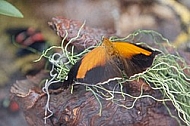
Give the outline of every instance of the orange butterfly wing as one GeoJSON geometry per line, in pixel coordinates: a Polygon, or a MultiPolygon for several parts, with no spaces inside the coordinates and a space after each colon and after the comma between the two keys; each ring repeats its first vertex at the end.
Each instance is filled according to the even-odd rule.
{"type": "Polygon", "coordinates": [[[102,45],[94,49],[90,52],[85,55],[82,59],[73,66],[70,71],[68,76],[68,80],[70,80],[70,83],[74,80],[91,84],[95,84],[99,82],[102,82],[114,77],[121,77],[123,76],[123,72],[129,77],[137,73],[142,72],[148,67],[150,67],[156,54],[158,54],[158,52],[147,48],[141,47],[131,43],[123,42],[110,42],[108,38],[107,40],[106,37],[103,41],[102,45]]]}
{"type": "Polygon", "coordinates": [[[104,66],[106,62],[107,58],[106,60],[106,52],[103,46],[100,46],[94,49],[90,52],[86,54],[83,58],[81,62],[81,64],[78,70],[76,78],[84,78],[87,71],[88,71],[96,67],[100,66],[104,66]]]}
{"type": "Polygon", "coordinates": [[[131,59],[134,55],[143,54],[147,56],[149,56],[153,53],[149,51],[137,46],[137,45],[132,44],[127,42],[113,42],[114,48],[116,48],[118,51],[121,57],[122,56],[124,58],[126,58],[131,59]]]}

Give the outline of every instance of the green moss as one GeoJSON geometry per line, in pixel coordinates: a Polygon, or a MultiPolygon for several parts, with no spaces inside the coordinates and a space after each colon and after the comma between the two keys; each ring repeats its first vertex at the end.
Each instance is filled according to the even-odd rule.
{"type": "Polygon", "coordinates": [[[170,100],[173,104],[176,109],[181,120],[183,120],[186,124],[190,125],[190,100],[189,102],[190,96],[190,77],[185,74],[184,70],[190,70],[190,69],[180,57],[174,55],[168,54],[161,54],[155,58],[153,65],[148,70],[141,74],[138,74],[133,77],[133,79],[137,78],[141,78],[145,80],[154,90],[160,90],[165,98],[170,100]]]}
{"type": "MultiPolygon", "coordinates": [[[[162,52],[162,53],[155,57],[155,59],[151,67],[142,73],[137,74],[133,76],[129,79],[121,78],[111,78],[107,82],[101,83],[94,85],[81,83],[79,82],[75,82],[75,86],[77,84],[86,86],[87,91],[91,91],[94,95],[100,104],[100,110],[99,114],[101,114],[102,105],[99,98],[113,101],[114,103],[127,109],[132,109],[135,103],[138,99],[148,97],[154,99],[154,100],[163,102],[165,104],[166,101],[171,101],[178,113],[179,118],[188,125],[190,125],[190,78],[187,74],[190,70],[190,68],[185,62],[178,54],[175,50],[171,45],[168,40],[158,33],[153,31],[145,30],[139,30],[128,36],[124,38],[119,38],[113,37],[109,40],[118,40],[134,42],[139,42],[142,44],[146,44],[142,41],[148,42],[148,45],[155,45],[158,50],[162,52]],[[150,95],[143,94],[143,86],[138,96],[133,96],[122,91],[123,83],[135,80],[140,80],[138,79],[143,79],[151,88],[155,90],[159,90],[163,95],[163,99],[157,99],[150,95]],[[111,91],[103,86],[109,82],[117,80],[121,90],[119,91],[114,88],[111,91]],[[126,99],[127,96],[133,99],[133,103],[129,106],[124,105],[121,101],[126,99]],[[174,50],[173,54],[169,54],[168,49],[174,50]],[[119,99],[114,96],[118,95],[123,96],[119,99]]],[[[52,80],[47,80],[45,88],[48,95],[48,87],[49,85],[58,81],[63,81],[67,76],[70,69],[85,53],[89,52],[89,48],[85,50],[79,54],[74,54],[74,46],[70,52],[67,49],[69,43],[75,40],[79,37],[80,29],[78,35],[67,43],[65,47],[63,47],[65,38],[68,36],[66,35],[62,42],[61,46],[52,46],[42,54],[42,57],[46,57],[53,65],[50,75],[52,76],[52,80]],[[50,51],[55,49],[59,49],[61,51],[51,54],[50,51]],[[52,71],[56,71],[58,72],[53,74],[52,71]],[[53,80],[58,80],[54,82],[53,80]]],[[[49,110],[48,104],[46,112],[49,110]]],[[[170,109],[166,106],[169,112],[170,114],[170,109]]]]}

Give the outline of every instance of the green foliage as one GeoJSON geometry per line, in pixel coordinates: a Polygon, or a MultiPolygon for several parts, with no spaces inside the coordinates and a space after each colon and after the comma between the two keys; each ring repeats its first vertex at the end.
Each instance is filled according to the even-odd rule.
{"type": "Polygon", "coordinates": [[[2,0],[0,0],[0,14],[8,16],[16,17],[21,18],[23,18],[23,16],[21,12],[11,4],[6,1],[2,0]]]}

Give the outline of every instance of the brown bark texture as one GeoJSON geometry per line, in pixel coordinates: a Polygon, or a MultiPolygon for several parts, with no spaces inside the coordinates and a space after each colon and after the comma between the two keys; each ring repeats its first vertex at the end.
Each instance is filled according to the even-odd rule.
{"type": "MultiPolygon", "coordinates": [[[[47,96],[42,90],[40,85],[44,82],[44,80],[49,78],[48,71],[43,70],[34,76],[29,76],[24,80],[17,81],[11,88],[11,93],[13,98],[17,100],[24,112],[26,120],[30,126],[43,126],[41,125],[51,126],[116,126],[179,126],[178,122],[170,116],[166,108],[162,102],[155,101],[151,98],[147,97],[141,98],[137,100],[132,108],[128,109],[117,104],[116,103],[122,104],[126,106],[131,106],[134,101],[134,99],[130,97],[126,97],[126,98],[118,102],[99,98],[100,101],[98,101],[94,94],[90,91],[86,90],[85,86],[74,86],[73,94],[71,92],[71,88],[65,89],[50,90],[50,99],[49,106],[50,104],[50,109],[53,113],[53,115],[47,119],[47,123],[45,125],[44,122],[45,112],[44,108],[46,104],[47,100],[47,96]],[[101,115],[99,114],[101,109],[101,115]]],[[[95,29],[85,26],[84,26],[80,34],[80,37],[75,41],[72,44],[77,47],[79,51],[83,50],[89,46],[97,44],[98,41],[100,41],[102,36],[108,37],[113,35],[113,32],[108,31],[99,29],[95,29]]],[[[52,18],[52,22],[49,23],[52,28],[57,32],[58,36],[63,38],[65,34],[65,30],[67,30],[69,34],[68,33],[67,41],[76,36],[77,32],[82,24],[77,21],[65,19],[60,17],[52,18]]],[[[143,93],[151,95],[156,98],[161,99],[163,98],[161,92],[153,90],[144,82],[142,80],[138,82],[135,81],[128,83],[123,86],[123,91],[133,96],[138,96],[140,93],[143,84],[143,93]]],[[[171,102],[167,102],[167,106],[169,106],[170,110],[173,115],[177,116],[177,113],[171,102]]],[[[115,95],[115,99],[120,99],[122,95],[115,95]]],[[[111,89],[115,86],[111,85],[107,87],[111,89]]]]}

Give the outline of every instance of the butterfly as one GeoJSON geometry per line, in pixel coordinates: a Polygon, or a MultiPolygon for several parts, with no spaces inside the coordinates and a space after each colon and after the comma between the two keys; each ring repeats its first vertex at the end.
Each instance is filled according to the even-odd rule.
{"type": "Polygon", "coordinates": [[[111,78],[117,77],[121,77],[121,79],[124,75],[128,78],[133,75],[144,71],[149,67],[151,66],[156,55],[160,53],[160,52],[143,46],[132,43],[122,41],[118,41],[112,42],[107,38],[104,38],[102,44],[99,46],[95,48],[88,53],[71,68],[68,74],[68,78],[65,82],[66,85],[69,85],[73,83],[73,81],[76,81],[89,84],[96,84],[102,82],[104,82],[111,78]]]}

